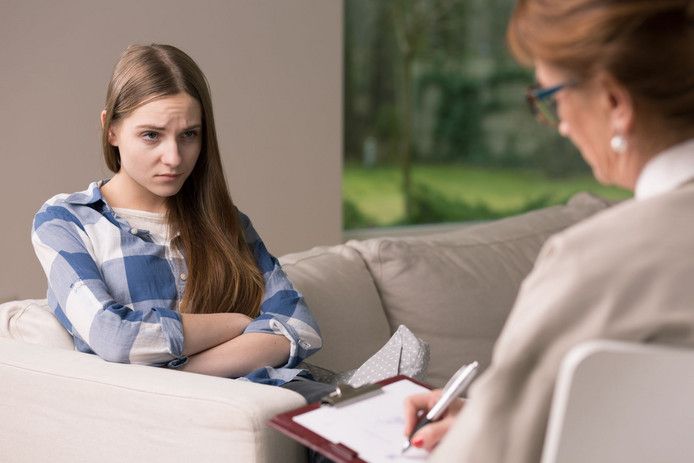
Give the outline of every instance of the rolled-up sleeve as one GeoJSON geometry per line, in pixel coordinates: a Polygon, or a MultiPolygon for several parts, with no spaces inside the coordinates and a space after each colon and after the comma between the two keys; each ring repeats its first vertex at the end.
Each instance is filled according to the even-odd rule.
{"type": "MultiPolygon", "coordinates": [[[[74,338],[78,350],[94,353],[105,360],[113,362],[176,366],[184,361],[183,353],[183,333],[180,315],[175,311],[161,306],[135,310],[118,302],[112,296],[95,259],[93,247],[85,226],[78,217],[65,207],[46,205],[35,215],[32,232],[32,242],[36,254],[47,277],[49,301],[57,317],[74,338]]],[[[120,246],[118,241],[112,246],[120,246]]]]}
{"type": "Polygon", "coordinates": [[[292,368],[317,351],[322,347],[322,340],[318,326],[302,296],[294,287],[281,267],[279,261],[269,253],[263,242],[254,229],[248,217],[239,212],[246,241],[251,248],[257,263],[263,274],[265,285],[265,291],[260,308],[260,315],[248,325],[245,332],[256,332],[278,334],[284,335],[291,343],[289,359],[283,367],[292,368]]]}

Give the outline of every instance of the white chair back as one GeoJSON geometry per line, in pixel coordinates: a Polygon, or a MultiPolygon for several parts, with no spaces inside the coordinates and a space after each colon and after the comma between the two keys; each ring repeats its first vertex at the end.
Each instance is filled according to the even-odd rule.
{"type": "Polygon", "coordinates": [[[542,463],[611,463],[618,462],[641,463],[665,462],[672,463],[690,463],[694,461],[694,350],[679,349],[650,345],[605,341],[594,341],[577,346],[569,353],[563,363],[556,386],[544,447],[542,463]]]}

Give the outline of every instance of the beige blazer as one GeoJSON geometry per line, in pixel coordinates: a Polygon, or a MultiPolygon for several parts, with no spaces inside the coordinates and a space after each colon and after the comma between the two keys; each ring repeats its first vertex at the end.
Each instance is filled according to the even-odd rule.
{"type": "Polygon", "coordinates": [[[495,347],[491,366],[471,388],[468,402],[446,437],[431,456],[433,462],[510,463],[538,462],[540,458],[553,390],[560,362],[571,347],[586,340],[603,339],[634,341],[694,347],[694,183],[691,182],[673,191],[641,201],[629,200],[596,215],[552,237],[543,248],[533,270],[523,283],[514,307],[495,347]]]}

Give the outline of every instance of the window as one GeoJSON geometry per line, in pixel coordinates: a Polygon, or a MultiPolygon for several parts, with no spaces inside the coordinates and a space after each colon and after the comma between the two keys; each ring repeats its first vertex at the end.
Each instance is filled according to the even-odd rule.
{"type": "Polygon", "coordinates": [[[628,198],[629,192],[599,185],[571,143],[558,135],[555,130],[538,124],[527,111],[525,89],[534,81],[532,71],[517,66],[506,49],[505,28],[515,0],[345,0],[345,119],[343,191],[344,224],[347,229],[492,219],[564,202],[575,192],[588,191],[613,199],[628,198]]]}

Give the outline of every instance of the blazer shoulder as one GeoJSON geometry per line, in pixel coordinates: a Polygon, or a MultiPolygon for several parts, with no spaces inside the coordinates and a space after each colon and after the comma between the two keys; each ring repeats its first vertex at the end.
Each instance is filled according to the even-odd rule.
{"type": "Polygon", "coordinates": [[[562,247],[588,258],[596,258],[596,254],[603,255],[610,255],[627,259],[635,253],[662,248],[662,244],[666,241],[673,247],[680,247],[680,252],[694,248],[694,242],[690,237],[690,231],[694,226],[694,184],[693,187],[680,188],[649,199],[639,200],[628,200],[596,214],[555,235],[552,240],[555,246],[562,247]]]}

